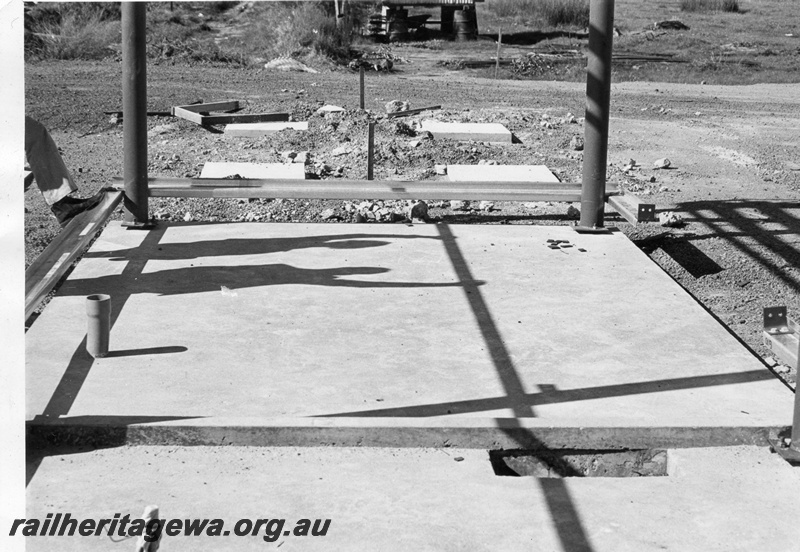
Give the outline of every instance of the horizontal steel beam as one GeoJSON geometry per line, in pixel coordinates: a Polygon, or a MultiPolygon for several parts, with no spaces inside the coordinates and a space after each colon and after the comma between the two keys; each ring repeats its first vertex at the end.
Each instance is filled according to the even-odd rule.
{"type": "Polygon", "coordinates": [[[25,319],[28,319],[42,300],[52,289],[72,264],[80,255],[123,199],[123,191],[112,191],[106,193],[100,204],[91,210],[78,215],[65,227],[26,270],[25,319]]]}
{"type": "Polygon", "coordinates": [[[197,197],[319,199],[407,199],[440,200],[452,199],[467,200],[580,202],[581,184],[567,184],[547,182],[498,182],[476,181],[463,182],[431,181],[324,180],[256,179],[240,180],[226,179],[150,178],[149,185],[151,197],[197,197]]]}

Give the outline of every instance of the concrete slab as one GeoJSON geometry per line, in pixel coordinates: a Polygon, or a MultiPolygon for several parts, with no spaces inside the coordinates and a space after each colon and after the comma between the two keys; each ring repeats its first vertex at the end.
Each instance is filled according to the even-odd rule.
{"type": "Polygon", "coordinates": [[[512,133],[500,123],[467,123],[441,122],[433,120],[425,120],[422,124],[421,130],[430,132],[435,139],[446,139],[464,141],[472,140],[477,141],[499,143],[512,143],[512,133]]]}
{"type": "Polygon", "coordinates": [[[533,182],[547,182],[560,183],[559,179],[544,165],[447,165],[447,171],[448,181],[498,181],[533,182]]]}
{"type": "Polygon", "coordinates": [[[239,174],[242,178],[257,179],[290,179],[305,180],[305,168],[303,164],[265,163],[210,162],[206,162],[203,167],[200,178],[225,178],[239,174]]]}
{"type": "Polygon", "coordinates": [[[172,438],[191,427],[198,442],[226,442],[225,428],[251,435],[265,430],[274,443],[338,443],[364,438],[385,446],[396,439],[408,446],[424,442],[478,446],[522,438],[564,447],[590,433],[596,445],[662,439],[679,445],[763,443],[766,430],[790,424],[794,396],[758,360],[620,232],[586,236],[566,227],[508,226],[160,223],[152,232],[129,231],[112,221],[27,333],[27,414],[88,424],[109,420],[129,436],[144,427],[172,425],[172,438]],[[85,353],[85,295],[106,292],[113,297],[111,355],[94,360],[85,353]],[[570,240],[574,248],[550,250],[546,239],[570,240]]]}
{"type": "Polygon", "coordinates": [[[278,132],[287,129],[292,129],[300,131],[308,131],[308,121],[298,122],[291,122],[275,122],[253,123],[239,123],[226,125],[224,133],[227,135],[237,137],[258,137],[278,132]]]}
{"type": "MultiPolygon", "coordinates": [[[[138,518],[146,504],[158,504],[161,519],[222,519],[229,536],[163,536],[161,550],[262,550],[277,547],[287,550],[351,551],[355,550],[520,551],[647,552],[660,550],[747,552],[759,550],[795,552],[797,544],[797,498],[800,494],[800,472],[764,448],[746,447],[669,451],[668,477],[539,479],[495,476],[486,451],[443,449],[188,447],[125,447],[44,457],[27,488],[27,517],[44,519],[48,513],[68,512],[76,519],[110,519],[117,513],[138,518]],[[325,537],[282,535],[277,522],[268,531],[279,538],[265,543],[266,524],[253,536],[235,536],[234,527],[240,519],[286,519],[282,529],[291,531],[299,519],[331,520],[325,537]]],[[[112,544],[107,535],[88,537],[31,537],[24,540],[28,550],[107,551],[112,544]]],[[[133,540],[126,540],[116,546],[133,550],[133,540]]]]}

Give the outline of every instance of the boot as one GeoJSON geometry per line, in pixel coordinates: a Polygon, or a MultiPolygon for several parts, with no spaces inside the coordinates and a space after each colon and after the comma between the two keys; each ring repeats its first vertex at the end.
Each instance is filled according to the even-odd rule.
{"type": "Polygon", "coordinates": [[[66,196],[51,206],[51,210],[55,216],[60,226],[63,228],[77,215],[85,211],[90,210],[99,204],[104,197],[105,191],[101,190],[93,196],[88,198],[74,198],[70,196],[66,196]]]}

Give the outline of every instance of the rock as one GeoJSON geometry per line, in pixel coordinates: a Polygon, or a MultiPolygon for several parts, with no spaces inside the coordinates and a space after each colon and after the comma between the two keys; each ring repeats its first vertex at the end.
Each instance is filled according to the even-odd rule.
{"type": "Polygon", "coordinates": [[[393,100],[386,103],[385,106],[386,113],[393,113],[397,112],[406,111],[410,109],[410,105],[408,101],[393,100]]]}
{"type": "MultiPolygon", "coordinates": [[[[318,73],[318,71],[294,59],[286,57],[274,59],[264,65],[264,68],[270,70],[303,72],[318,73]]],[[[297,93],[303,93],[306,91],[302,90],[297,93]]]]}
{"type": "Polygon", "coordinates": [[[665,169],[670,167],[671,165],[671,161],[667,158],[663,158],[656,160],[653,164],[653,168],[656,169],[665,169]]]}
{"type": "Polygon", "coordinates": [[[324,220],[328,220],[336,218],[336,214],[334,209],[328,208],[330,209],[325,209],[321,214],[321,218],[324,220]]]}
{"type": "Polygon", "coordinates": [[[654,29],[675,30],[690,30],[690,27],[678,20],[668,20],[654,23],[654,29]]]}
{"type": "Polygon", "coordinates": [[[570,143],[570,148],[575,151],[582,151],[584,148],[584,141],[582,137],[576,135],[571,138],[570,143]]]}
{"type": "Polygon", "coordinates": [[[447,173],[447,165],[440,164],[436,164],[434,168],[436,176],[437,175],[446,175],[447,173]]]}
{"type": "Polygon", "coordinates": [[[358,212],[357,212],[355,216],[354,221],[357,223],[366,223],[367,219],[366,218],[362,213],[358,212]]]}
{"type": "Polygon", "coordinates": [[[668,227],[682,227],[685,223],[680,215],[670,211],[659,213],[659,221],[661,226],[668,227]]]}
{"type": "Polygon", "coordinates": [[[331,152],[331,155],[335,156],[339,156],[346,155],[350,153],[351,153],[351,149],[347,146],[343,145],[336,148],[331,152]]]}
{"type": "Polygon", "coordinates": [[[285,151],[280,154],[282,159],[286,162],[292,162],[293,159],[297,156],[297,152],[293,151],[285,151]]]}
{"type": "Polygon", "coordinates": [[[454,211],[464,211],[469,209],[470,204],[468,201],[456,200],[450,200],[450,209],[454,211]]]}
{"type": "Polygon", "coordinates": [[[297,153],[293,160],[293,163],[303,164],[305,165],[311,161],[311,155],[309,151],[303,151],[298,153],[297,153]]]}
{"type": "Polygon", "coordinates": [[[429,219],[428,214],[428,208],[427,204],[423,201],[418,201],[409,206],[407,218],[413,221],[417,219],[419,220],[426,221],[429,219]]]}
{"type": "Polygon", "coordinates": [[[190,212],[186,212],[183,218],[184,221],[187,222],[191,222],[193,219],[192,215],[190,212]]]}
{"type": "Polygon", "coordinates": [[[577,120],[573,114],[568,112],[564,119],[565,124],[577,124],[577,120]]]}
{"type": "Polygon", "coordinates": [[[395,134],[408,136],[412,137],[416,137],[416,131],[407,123],[403,121],[397,121],[394,126],[394,130],[395,134]]]}
{"type": "Polygon", "coordinates": [[[421,140],[412,140],[409,142],[409,146],[413,148],[416,148],[420,146],[421,144],[421,140]]]}
{"type": "Polygon", "coordinates": [[[345,112],[345,109],[341,107],[332,105],[324,105],[315,111],[316,115],[325,115],[331,113],[340,113],[345,112]]]}
{"type": "Polygon", "coordinates": [[[490,212],[492,211],[494,207],[494,203],[493,203],[489,201],[481,201],[479,205],[479,209],[483,211],[490,212]]]}
{"type": "Polygon", "coordinates": [[[566,212],[568,218],[575,219],[580,218],[580,210],[572,205],[570,205],[567,210],[567,214],[566,212]]]}

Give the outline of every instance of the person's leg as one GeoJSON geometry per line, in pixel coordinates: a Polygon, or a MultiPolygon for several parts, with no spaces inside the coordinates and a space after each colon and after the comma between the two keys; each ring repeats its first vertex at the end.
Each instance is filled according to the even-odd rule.
{"type": "Polygon", "coordinates": [[[77,188],[50,134],[44,126],[26,115],[25,120],[25,146],[27,159],[35,180],[46,202],[62,227],[66,226],[69,221],[77,215],[96,206],[102,199],[104,195],[103,190],[89,198],[75,198],[70,196],[77,188]]]}
{"type": "Polygon", "coordinates": [[[55,143],[47,130],[43,125],[26,115],[25,120],[25,147],[27,159],[36,182],[46,202],[51,206],[64,198],[69,194],[78,190],[61,156],[55,143]]]}

